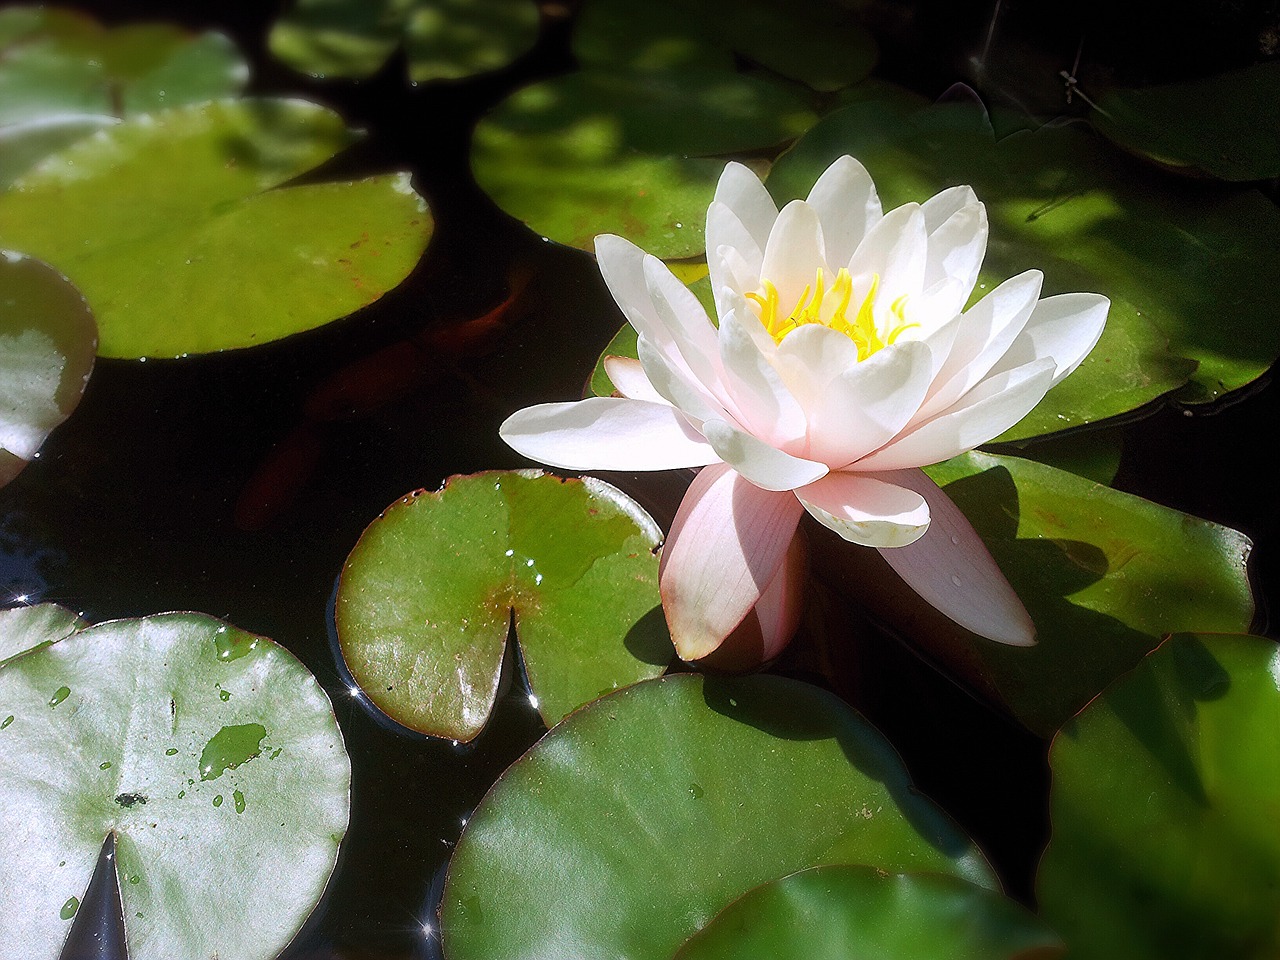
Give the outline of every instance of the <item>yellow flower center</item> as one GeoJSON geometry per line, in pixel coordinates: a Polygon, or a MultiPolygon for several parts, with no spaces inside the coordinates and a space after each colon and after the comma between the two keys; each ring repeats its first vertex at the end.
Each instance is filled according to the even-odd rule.
{"type": "Polygon", "coordinates": [[[815,283],[806,286],[794,308],[785,314],[781,313],[778,290],[770,280],[762,280],[762,293],[745,294],[759,309],[761,322],[774,341],[780,344],[786,336],[803,325],[818,323],[845,334],[857,345],[859,361],[864,360],[882,348],[893,343],[907,330],[920,325],[905,320],[906,295],[900,296],[889,307],[890,320],[883,329],[875,317],[879,275],[873,273],[869,286],[859,305],[850,317],[850,308],[854,301],[854,282],[847,269],[841,267],[829,288],[825,284],[824,271],[818,268],[815,283]]]}

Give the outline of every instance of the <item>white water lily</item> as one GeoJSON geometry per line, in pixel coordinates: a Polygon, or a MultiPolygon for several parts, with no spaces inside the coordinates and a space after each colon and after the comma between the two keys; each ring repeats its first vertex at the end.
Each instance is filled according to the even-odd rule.
{"type": "Polygon", "coordinates": [[[500,431],[515,450],[542,463],[569,469],[637,470],[703,467],[683,500],[663,550],[662,601],[678,652],[687,660],[707,656],[755,610],[766,656],[777,652],[794,631],[798,607],[788,554],[803,511],[853,543],[875,547],[917,592],[956,622],[993,640],[1022,646],[1035,641],[1031,619],[965,518],[919,468],[966,452],[1012,427],[1083,360],[1101,335],[1110,302],[1103,296],[1081,292],[1040,299],[1042,273],[1031,270],[1002,283],[965,311],[986,250],[986,210],[968,186],[952,187],[921,204],[910,203],[884,214],[870,176],[861,164],[846,155],[827,168],[806,199],[777,208],[756,175],[739,163],[726,166],[706,218],[707,258],[719,322],[714,325],[694,295],[661,262],[620,237],[600,236],[595,246],[605,282],[639,336],[638,361],[611,357],[605,363],[620,397],[538,405],[514,413],[500,431]]]}

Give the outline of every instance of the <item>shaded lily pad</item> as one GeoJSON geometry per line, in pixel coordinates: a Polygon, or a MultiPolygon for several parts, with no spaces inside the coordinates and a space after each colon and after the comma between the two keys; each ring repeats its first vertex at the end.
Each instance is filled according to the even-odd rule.
{"type": "Polygon", "coordinates": [[[68,417],[80,401],[94,364],[97,342],[95,320],[79,291],[65,278],[45,264],[31,258],[0,250],[0,486],[9,481],[35,457],[48,434],[68,417]]]}
{"type": "Polygon", "coordinates": [[[394,504],[366,530],[344,566],[337,597],[336,622],[343,655],[352,675],[376,706],[406,727],[437,736],[469,741],[482,729],[494,704],[510,625],[514,621],[530,689],[541,715],[550,726],[577,707],[620,686],[662,674],[673,653],[660,608],[655,551],[662,534],[638,505],[612,486],[594,479],[565,480],[536,471],[486,473],[450,479],[437,494],[413,493],[394,504]]]}
{"type": "Polygon", "coordinates": [[[17,607],[0,611],[0,667],[25,654],[61,640],[82,628],[84,624],[75,613],[56,604],[48,603],[17,607]]]}
{"type": "Polygon", "coordinates": [[[656,72],[636,70],[588,70],[524,88],[500,104],[476,126],[471,162],[478,183],[502,208],[551,240],[591,251],[597,234],[614,233],[625,236],[661,258],[683,258],[703,253],[705,214],[724,163],[699,157],[773,146],[794,139],[817,118],[793,89],[765,78],[698,66],[656,72]]]}
{"type": "Polygon", "coordinates": [[[1275,829],[1276,810],[1280,808],[1280,654],[1274,641],[1257,637],[1176,635],[1092,703],[1055,738],[1050,755],[1052,836],[1037,878],[1042,913],[1064,934],[1073,958],[1096,960],[1121,956],[1135,960],[1175,957],[1197,960],[1271,958],[1280,954],[1280,837],[1275,829]]]}
{"type": "Polygon", "coordinates": [[[116,836],[116,861],[131,957],[135,960],[196,960],[214,955],[269,960],[282,950],[320,900],[348,822],[350,765],[329,701],[304,666],[275,644],[201,614],[169,614],[100,624],[26,655],[0,670],[0,875],[23,878],[0,894],[0,928],[34,960],[57,958],[108,832],[116,836]]]}
{"type": "Polygon", "coordinates": [[[675,954],[674,960],[893,960],[1047,960],[1063,953],[1060,939],[1024,908],[993,891],[944,874],[888,874],[866,866],[838,865],[811,868],[755,888],[727,907],[675,954]]]}
{"type": "Polygon", "coordinates": [[[993,887],[995,881],[980,854],[941,812],[913,789],[895,753],[874,729],[830,693],[774,675],[721,680],[684,673],[638,684],[591,704],[570,716],[506,771],[471,817],[451,861],[440,914],[443,943],[450,960],[593,960],[602,956],[665,960],[724,907],[755,886],[807,867],[827,863],[864,863],[884,870],[933,869],[993,887]]]}
{"type": "Polygon", "coordinates": [[[272,53],[293,68],[316,77],[362,78],[374,74],[399,46],[404,48],[411,80],[454,79],[501,68],[532,47],[538,36],[539,12],[532,0],[299,0],[272,30],[268,41],[272,53]]]}
{"type": "Polygon", "coordinates": [[[947,671],[1006,708],[1035,733],[1050,735],[1118,675],[1132,668],[1166,633],[1189,630],[1236,632],[1247,630],[1255,610],[1245,567],[1252,543],[1243,534],[1029,460],[974,452],[926,469],[973,524],[1035,621],[1038,643],[1032,648],[1010,648],[969,634],[920,600],[890,572],[878,554],[826,537],[810,537],[815,570],[830,571],[835,585],[887,623],[947,671]]]}
{"type": "MultiPolygon", "coordinates": [[[[1046,271],[1046,292],[1085,288],[1111,296],[1113,303],[1103,341],[1083,367],[1050,394],[1048,406],[1072,423],[1089,422],[1129,410],[1191,381],[1174,395],[1183,402],[1204,402],[1252,381],[1280,354],[1280,330],[1272,321],[1271,289],[1280,283],[1280,262],[1272,254],[1280,244],[1280,211],[1257,192],[1170,182],[1126,159],[1080,125],[1047,126],[995,141],[979,107],[948,103],[912,113],[895,98],[854,104],[827,116],[774,165],[768,183],[778,200],[804,194],[831,159],[849,152],[867,164],[888,207],[926,198],[947,185],[970,183],[987,206],[993,227],[986,283],[1035,266],[1046,271]]],[[[1053,426],[1033,419],[1022,430],[1053,426]]]]}
{"type": "Polygon", "coordinates": [[[100,329],[100,354],[113,357],[175,356],[255,345],[314,328],[363,307],[400,282],[417,262],[431,233],[431,216],[404,174],[383,175],[351,183],[318,183],[282,188],[284,183],[328,159],[356,138],[333,112],[300,100],[246,100],[205,103],[128,120],[46,159],[0,197],[0,234],[8,243],[51,262],[68,274],[94,306],[100,329]]]}
{"type": "Polygon", "coordinates": [[[1280,175],[1280,62],[1258,64],[1205,79],[1136,89],[1112,89],[1102,96],[1089,117],[1094,126],[1117,144],[1166,166],[1204,173],[1229,181],[1262,180],[1280,175]]]}

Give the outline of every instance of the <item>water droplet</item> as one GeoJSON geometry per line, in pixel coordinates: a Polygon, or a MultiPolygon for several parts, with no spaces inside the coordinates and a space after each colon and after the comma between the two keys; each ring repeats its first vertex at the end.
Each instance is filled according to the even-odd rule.
{"type": "Polygon", "coordinates": [[[218,779],[224,772],[257,757],[261,751],[261,742],[266,736],[266,729],[261,724],[251,723],[223,727],[211,738],[202,751],[199,766],[201,780],[218,779]]]}
{"type": "Polygon", "coordinates": [[[185,790],[181,790],[177,795],[178,799],[182,799],[186,796],[185,790]]]}
{"type": "Polygon", "coordinates": [[[514,550],[510,549],[506,550],[504,555],[507,557],[512,557],[514,554],[514,550]]]}
{"type": "Polygon", "coordinates": [[[140,875],[131,875],[128,880],[129,883],[135,885],[140,882],[140,875]]]}
{"type": "Polygon", "coordinates": [[[72,896],[65,902],[60,911],[60,918],[65,921],[73,918],[76,914],[79,908],[80,902],[77,897],[72,896]]]}
{"type": "Polygon", "coordinates": [[[275,760],[280,754],[282,752],[282,748],[276,748],[270,755],[269,759],[275,760]]]}
{"type": "Polygon", "coordinates": [[[13,722],[15,718],[13,715],[8,715],[0,724],[0,729],[6,728],[13,722]]]}
{"type": "Polygon", "coordinates": [[[218,795],[213,798],[212,805],[215,807],[220,807],[223,802],[223,795],[218,795]]]}
{"type": "Polygon", "coordinates": [[[225,626],[218,630],[214,640],[217,659],[224,662],[237,660],[256,650],[260,639],[253,635],[239,631],[228,631],[225,626]]]}
{"type": "Polygon", "coordinates": [[[233,793],[233,797],[234,807],[238,815],[244,812],[246,804],[244,794],[239,790],[235,790],[233,793]]]}
{"type": "Polygon", "coordinates": [[[218,691],[219,698],[222,702],[226,702],[231,698],[231,693],[225,689],[221,688],[219,684],[215,684],[215,687],[218,691]]]}
{"type": "Polygon", "coordinates": [[[109,769],[112,767],[112,763],[109,761],[105,761],[100,764],[99,769],[104,771],[109,769]]]}
{"type": "Polygon", "coordinates": [[[957,575],[952,574],[951,579],[954,586],[959,587],[962,585],[961,578],[957,575]]]}
{"type": "Polygon", "coordinates": [[[690,783],[689,790],[690,795],[695,799],[701,799],[704,795],[704,790],[698,783],[690,783]]]}
{"type": "Polygon", "coordinates": [[[954,536],[950,538],[952,545],[958,545],[958,538],[954,536]]]}
{"type": "Polygon", "coordinates": [[[57,689],[49,700],[49,707],[55,707],[62,703],[69,696],[71,692],[70,688],[66,686],[62,686],[57,689]]]}
{"type": "Polygon", "coordinates": [[[178,748],[170,748],[165,751],[165,756],[175,756],[178,752],[178,748]]]}

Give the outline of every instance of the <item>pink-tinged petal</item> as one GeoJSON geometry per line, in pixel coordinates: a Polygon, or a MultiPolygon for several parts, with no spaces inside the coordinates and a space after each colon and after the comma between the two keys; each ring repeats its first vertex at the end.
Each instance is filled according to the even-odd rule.
{"type": "Polygon", "coordinates": [[[847,472],[833,472],[812,484],[796,490],[795,494],[808,512],[824,525],[851,542],[872,547],[896,548],[910,544],[925,534],[930,524],[929,506],[919,493],[872,475],[847,472]]]}
{"type": "Polygon", "coordinates": [[[778,214],[777,208],[768,192],[759,179],[751,170],[739,163],[729,163],[720,177],[713,200],[727,206],[747,230],[760,250],[764,249],[778,214]]]}
{"type": "Polygon", "coordinates": [[[718,456],[753,484],[769,491],[786,491],[811,483],[828,472],[828,467],[824,464],[790,455],[723,421],[709,419],[702,427],[706,439],[718,456]]]}
{"type": "Polygon", "coordinates": [[[852,370],[859,362],[858,348],[851,338],[822,324],[806,324],[788,334],[777,348],[774,358],[775,366],[792,393],[806,410],[815,410],[824,397],[829,385],[835,378],[852,370]]]}
{"type": "Polygon", "coordinates": [[[817,268],[826,264],[821,226],[816,211],[803,201],[796,200],[787,204],[780,213],[766,244],[761,275],[775,285],[779,299],[779,311],[788,314],[797,306],[807,287],[811,290],[816,280],[817,268]]]}
{"type": "Polygon", "coordinates": [[[698,424],[710,418],[723,419],[729,416],[718,401],[708,393],[681,361],[673,362],[650,343],[646,337],[637,338],[637,351],[640,363],[649,382],[658,394],[698,424]]]}
{"type": "Polygon", "coordinates": [[[707,260],[713,291],[725,285],[741,291],[754,291],[758,285],[763,256],[763,246],[758,243],[738,217],[725,203],[713,202],[708,209],[706,227],[706,240],[707,260]]]}
{"type": "MultiPolygon", "coordinates": [[[[779,374],[761,352],[760,347],[746,327],[747,321],[759,329],[754,315],[743,321],[736,312],[731,311],[722,318],[718,336],[724,385],[741,417],[742,425],[759,437],[779,446],[804,436],[806,424],[805,414],[779,374]]],[[[769,352],[776,352],[776,347],[770,338],[768,344],[769,352]]]]}
{"type": "Polygon", "coordinates": [[[816,212],[821,225],[827,263],[836,269],[847,264],[865,235],[882,218],[882,209],[872,178],[860,162],[847,155],[839,158],[821,175],[808,195],[807,202],[816,212]]]}
{"type": "Polygon", "coordinates": [[[817,405],[809,410],[809,456],[836,468],[843,467],[878,449],[895,437],[911,419],[929,387],[933,366],[931,347],[922,341],[907,341],[893,344],[876,352],[830,382],[817,405]]]}
{"type": "Polygon", "coordinates": [[[1052,384],[1056,384],[1077,368],[1096,344],[1102,333],[1110,304],[1109,298],[1094,293],[1070,293],[1046,298],[1039,301],[1021,333],[1005,355],[992,369],[996,372],[1006,370],[1035,358],[1052,358],[1056,364],[1052,384]]]}
{"type": "Polygon", "coordinates": [[[904,295],[911,297],[919,294],[923,289],[928,250],[928,242],[924,217],[918,204],[909,203],[890,211],[868,232],[849,261],[849,270],[855,279],[865,279],[874,274],[879,276],[878,300],[887,304],[904,295]]]}
{"type": "Polygon", "coordinates": [[[715,393],[720,380],[716,332],[698,298],[657,257],[645,256],[643,264],[644,278],[658,321],[674,343],[680,355],[697,381],[715,393]]]}
{"type": "Polygon", "coordinates": [[[702,470],[692,483],[679,508],[665,544],[660,569],[660,590],[666,617],[677,652],[685,661],[702,658],[713,652],[746,617],[775,578],[791,543],[803,508],[792,494],[768,492],[750,483],[726,465],[715,465],[702,470]]]}
{"type": "Polygon", "coordinates": [[[1052,360],[1045,358],[1000,374],[994,374],[979,384],[954,406],[935,418],[904,433],[879,450],[859,461],[859,469],[876,471],[902,469],[936,463],[972,449],[1000,434],[1026,416],[1048,390],[1054,369],[1052,360]]]}
{"type": "Polygon", "coordinates": [[[1044,275],[1039,270],[1029,270],[1003,282],[962,315],[953,346],[937,376],[917,419],[921,422],[950,407],[984,377],[1008,350],[1028,322],[1036,305],[1044,275]]]}
{"type": "Polygon", "coordinates": [[[543,404],[523,409],[509,416],[498,431],[503,440],[519,453],[538,462],[570,470],[658,470],[707,465],[720,459],[677,409],[663,404],[616,398],[590,398],[579,402],[543,404]]]}
{"type": "Polygon", "coordinates": [[[616,390],[623,398],[663,404],[671,403],[656,390],[645,373],[641,363],[638,359],[609,355],[604,358],[605,371],[616,390]]]}
{"type": "Polygon", "coordinates": [[[912,589],[935,608],[966,629],[992,640],[1009,645],[1029,646],[1035,643],[1035,626],[1025,608],[966,517],[934,482],[917,469],[880,475],[885,479],[918,492],[928,503],[932,519],[927,534],[905,547],[881,549],[881,555],[912,589]]]}
{"type": "Polygon", "coordinates": [[[974,287],[986,250],[988,235],[988,221],[984,205],[977,200],[969,187],[956,187],[937,195],[922,206],[921,211],[925,218],[928,235],[928,249],[924,285],[928,287],[947,277],[957,279],[962,286],[965,300],[974,287]],[[944,212],[947,217],[936,224],[930,221],[944,212]],[[958,207],[951,209],[958,202],[958,207]]]}

